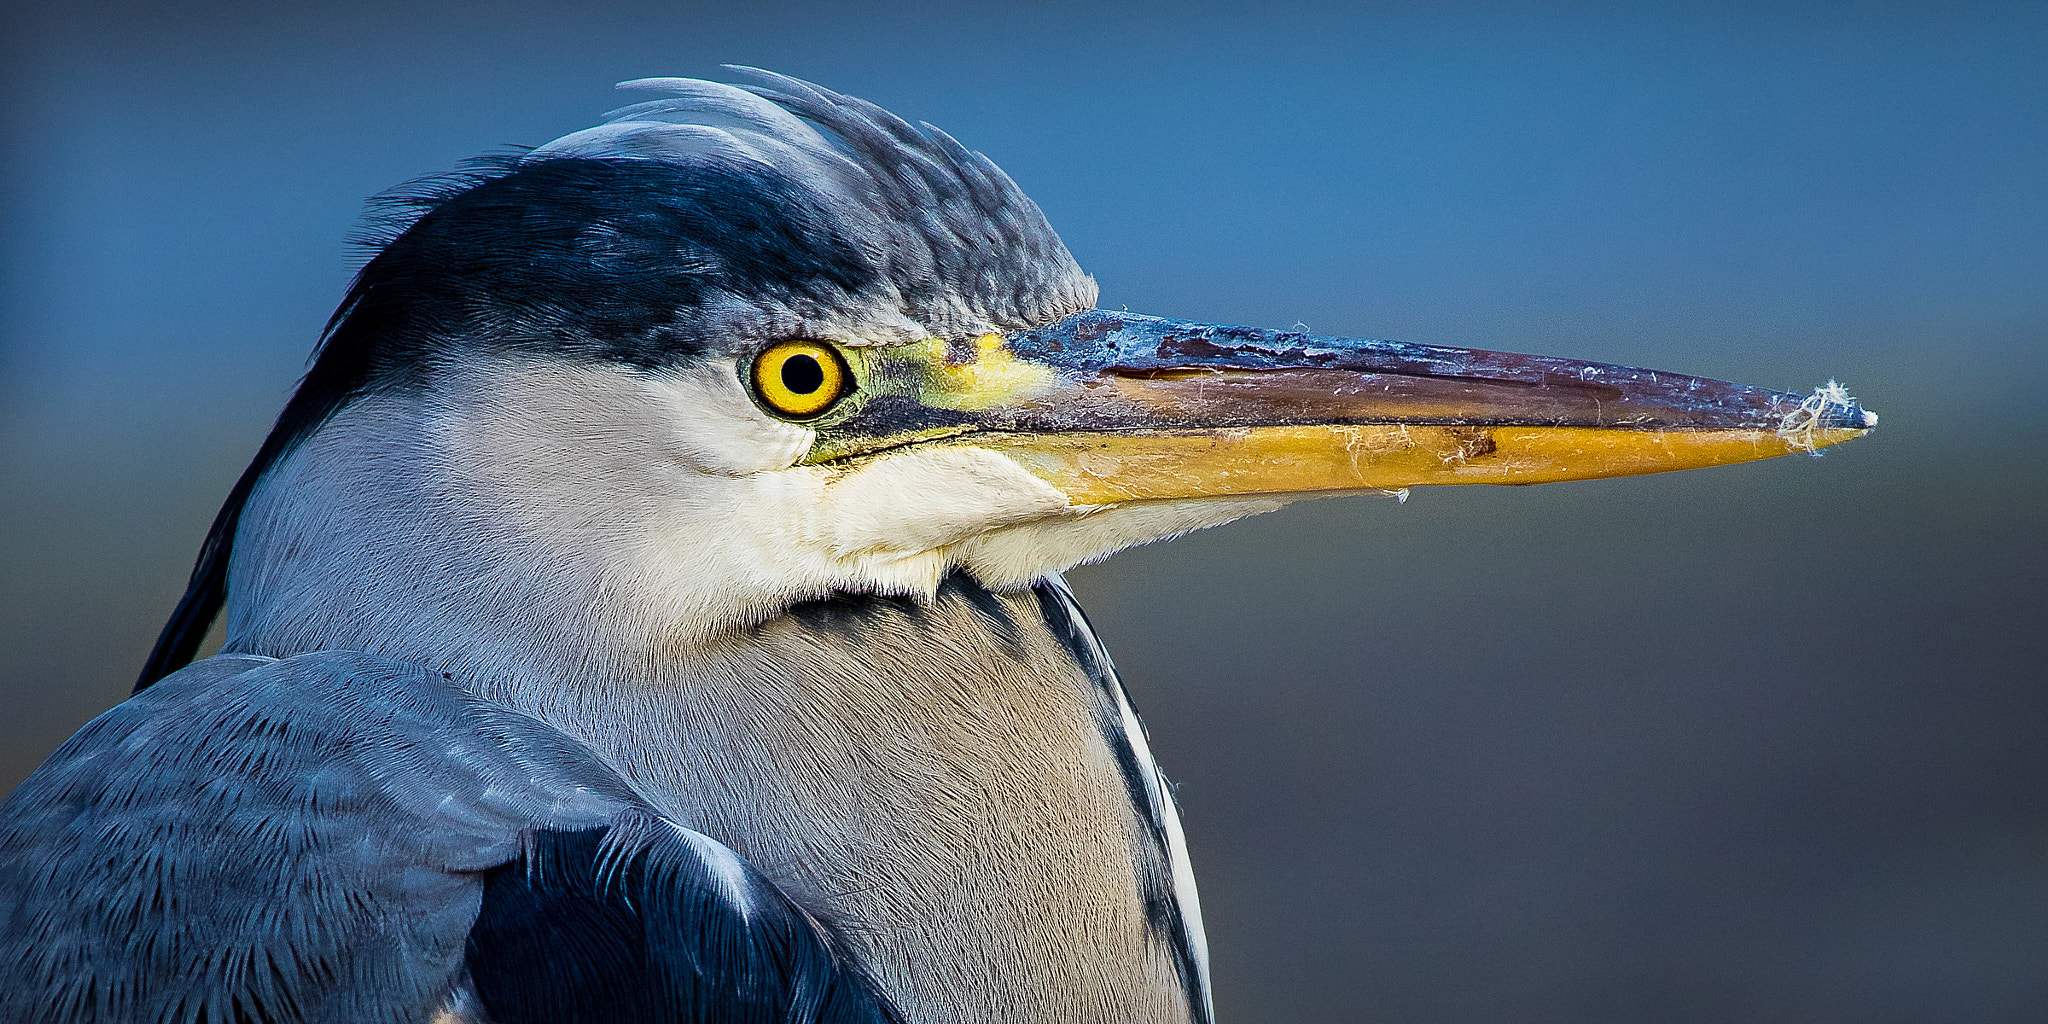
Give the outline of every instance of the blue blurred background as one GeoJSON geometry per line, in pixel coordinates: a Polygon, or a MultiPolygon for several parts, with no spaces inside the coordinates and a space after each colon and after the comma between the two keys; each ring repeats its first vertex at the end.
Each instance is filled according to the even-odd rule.
{"type": "Polygon", "coordinates": [[[481,152],[553,139],[620,103],[609,83],[646,75],[718,76],[721,61],[766,66],[872,99],[988,152],[1038,199],[1113,307],[1192,318],[1603,359],[1802,390],[1837,376],[1885,418],[1880,432],[1825,457],[1564,487],[1450,489],[1322,502],[1130,554],[1072,576],[1122,667],[1181,792],[1210,920],[1223,1021],[2039,1021],[2048,1018],[2048,687],[2043,684],[2048,307],[2048,4],[1128,5],[510,4],[11,5],[5,16],[0,297],[0,792],[86,719],[120,699],[177,593],[211,514],[266,429],[359,257],[344,243],[366,197],[481,152]]]}

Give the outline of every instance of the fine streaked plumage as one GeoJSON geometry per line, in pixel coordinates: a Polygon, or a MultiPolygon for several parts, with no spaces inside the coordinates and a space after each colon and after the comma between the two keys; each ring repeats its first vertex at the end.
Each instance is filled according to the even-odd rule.
{"type": "Polygon", "coordinates": [[[0,1004],[11,1018],[75,1021],[1209,1021],[1211,992],[1199,902],[1173,801],[1115,671],[1057,572],[1130,546],[1264,512],[1311,493],[1469,482],[1542,482],[1744,461],[1858,437],[1876,420],[1836,391],[1805,397],[1599,363],[1195,324],[1093,309],[1097,293],[1033,203],[994,165],[937,130],[796,80],[758,72],[756,87],[663,78],[629,85],[663,94],[552,143],[393,195],[384,237],[332,320],[313,365],[223,510],[132,699],[82,729],[0,808],[0,937],[27,954],[0,964],[0,1004]],[[189,666],[208,625],[225,612],[224,653],[189,666]]]}

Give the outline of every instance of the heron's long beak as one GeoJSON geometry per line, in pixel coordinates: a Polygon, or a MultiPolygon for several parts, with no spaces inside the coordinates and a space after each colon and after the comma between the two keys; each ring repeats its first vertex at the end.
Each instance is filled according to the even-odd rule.
{"type": "Polygon", "coordinates": [[[1094,309],[1037,330],[983,337],[972,343],[854,351],[863,398],[854,413],[822,433],[809,462],[837,462],[912,444],[970,445],[1004,453],[1081,504],[1473,483],[1529,484],[1649,473],[1741,462],[1818,449],[1868,433],[1878,420],[1833,385],[1802,396],[1670,373],[1547,357],[1218,326],[1094,309]]]}

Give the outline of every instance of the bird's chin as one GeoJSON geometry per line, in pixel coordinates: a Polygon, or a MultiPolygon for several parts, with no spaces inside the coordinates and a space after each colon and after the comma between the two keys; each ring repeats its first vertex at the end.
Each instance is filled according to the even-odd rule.
{"type": "Polygon", "coordinates": [[[1283,507],[1292,497],[1216,495],[1090,501],[1076,498],[1034,469],[1027,453],[980,446],[972,442],[992,435],[910,445],[841,465],[815,468],[828,475],[815,507],[822,513],[814,521],[823,559],[840,567],[846,579],[837,587],[899,593],[931,592],[952,569],[964,569],[997,591],[1025,586],[1047,575],[1136,546],[1283,507]]]}
{"type": "Polygon", "coordinates": [[[1043,577],[1079,565],[1095,562],[1124,549],[1174,537],[1278,509],[1306,495],[1279,495],[1253,498],[1228,497],[1170,501],[1144,501],[1088,507],[1072,513],[991,531],[959,546],[957,563],[990,588],[999,591],[1024,587],[1043,577]]]}

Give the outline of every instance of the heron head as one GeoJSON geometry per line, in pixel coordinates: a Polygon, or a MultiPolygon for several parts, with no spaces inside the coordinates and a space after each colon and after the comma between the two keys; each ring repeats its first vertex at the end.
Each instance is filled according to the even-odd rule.
{"type": "Polygon", "coordinates": [[[1097,293],[1038,209],[1000,169],[931,126],[911,126],[873,105],[776,75],[746,87],[668,78],[628,84],[659,96],[478,175],[428,190],[419,213],[364,267],[287,419],[304,439],[394,401],[415,412],[405,431],[476,533],[517,533],[528,561],[575,560],[653,593],[690,592],[667,619],[714,631],[832,591],[923,594],[956,568],[1005,588],[1126,547],[1277,507],[1306,495],[1448,483],[1535,483],[1691,468],[1817,449],[1864,433],[1876,420],[1837,392],[1805,397],[1661,372],[1552,358],[1211,325],[1094,309],[1097,293]]]}

